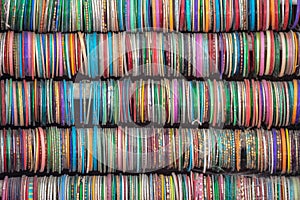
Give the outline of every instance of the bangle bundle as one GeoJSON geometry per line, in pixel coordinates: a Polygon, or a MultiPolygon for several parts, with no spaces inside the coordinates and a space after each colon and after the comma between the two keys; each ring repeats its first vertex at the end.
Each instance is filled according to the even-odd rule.
{"type": "Polygon", "coordinates": [[[53,81],[53,79],[37,81],[38,80],[30,81],[12,81],[12,79],[0,80],[0,97],[1,103],[0,107],[1,113],[0,123],[2,126],[9,125],[20,126],[39,125],[54,124],[69,125],[74,124],[74,111],[73,82],[63,81],[53,81]]]}
{"type": "Polygon", "coordinates": [[[59,129],[54,127],[44,129],[40,128],[32,129],[14,130],[8,129],[0,130],[0,141],[2,145],[0,149],[0,173],[25,171],[30,172],[56,172],[61,173],[65,171],[84,173],[94,172],[107,173],[120,171],[134,173],[153,171],[164,169],[184,171],[198,170],[216,172],[224,171],[231,172],[256,172],[274,174],[298,174],[300,163],[300,151],[298,147],[300,142],[300,132],[286,129],[272,130],[268,131],[263,129],[251,130],[190,129],[184,128],[177,129],[137,128],[128,128],[104,129],[95,127],[91,129],[78,129],[74,127],[70,129],[59,129]],[[15,152],[8,155],[7,152],[15,152]]]}
{"type": "Polygon", "coordinates": [[[52,176],[46,177],[32,177],[24,176],[16,178],[11,178],[5,177],[5,179],[0,181],[0,185],[2,184],[0,195],[3,200],[12,199],[44,199],[88,199],[86,200],[95,199],[168,199],[241,199],[299,199],[300,195],[298,189],[300,186],[300,181],[299,177],[282,177],[276,176],[272,177],[231,175],[204,175],[199,173],[183,174],[173,174],[169,175],[154,174],[134,176],[128,175],[89,176],[66,176],[56,177],[52,176]]]}
{"type": "Polygon", "coordinates": [[[75,85],[77,92],[79,89],[80,119],[80,123],[98,125],[126,123],[132,122],[146,124],[150,122],[157,124],[175,124],[179,123],[198,124],[208,123],[213,126],[229,125],[247,127],[259,127],[264,126],[269,129],[274,126],[283,126],[296,125],[300,123],[299,95],[300,89],[298,80],[280,82],[264,81],[257,81],[245,79],[243,82],[230,81],[232,82],[211,80],[205,81],[186,81],[182,79],[144,80],[133,81],[126,79],[118,81],[113,80],[105,81],[93,81],[88,83],[84,80],[75,85]]]}
{"type": "Polygon", "coordinates": [[[78,200],[113,199],[178,200],[205,199],[209,200],[246,199],[300,199],[300,54],[300,0],[0,0],[0,199],[50,200],[59,199],[78,200]]]}
{"type": "Polygon", "coordinates": [[[177,0],[173,1],[142,0],[138,1],[134,0],[121,0],[117,1],[101,0],[82,0],[72,1],[62,0],[44,1],[40,0],[30,1],[18,0],[20,1],[8,0],[1,0],[1,30],[51,32],[56,31],[63,32],[86,31],[84,32],[130,31],[147,31],[152,30],[206,32],[218,32],[240,30],[248,30],[252,31],[259,30],[286,30],[289,28],[297,28],[299,20],[299,6],[294,10],[291,0],[278,1],[272,0],[268,0],[261,2],[253,0],[205,0],[189,1],[185,0],[181,1],[177,0]]]}
{"type": "Polygon", "coordinates": [[[64,77],[73,78],[78,72],[90,78],[101,77],[123,77],[127,75],[136,76],[152,76],[177,77],[181,76],[203,78],[215,75],[226,77],[248,77],[267,76],[282,77],[286,75],[299,75],[299,67],[300,58],[298,48],[300,44],[300,34],[296,32],[280,32],[266,31],[266,32],[202,34],[156,33],[140,33],[136,34],[130,33],[86,34],[79,33],[63,34],[59,33],[53,34],[37,34],[29,32],[18,33],[8,32],[0,34],[0,42],[1,46],[0,53],[0,73],[18,78],[31,77],[47,78],[64,77]]]}

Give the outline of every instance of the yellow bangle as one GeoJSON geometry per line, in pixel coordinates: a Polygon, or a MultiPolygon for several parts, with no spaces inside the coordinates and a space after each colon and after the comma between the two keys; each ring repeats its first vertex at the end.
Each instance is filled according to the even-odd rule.
{"type": "Polygon", "coordinates": [[[298,95],[298,85],[297,80],[293,80],[294,90],[294,95],[293,108],[293,112],[292,117],[291,124],[294,125],[296,120],[297,107],[298,95]]]}
{"type": "Polygon", "coordinates": [[[287,128],[286,131],[286,136],[287,152],[287,173],[290,173],[291,171],[291,165],[289,164],[291,164],[290,160],[291,162],[291,152],[290,143],[289,132],[287,128]]]}

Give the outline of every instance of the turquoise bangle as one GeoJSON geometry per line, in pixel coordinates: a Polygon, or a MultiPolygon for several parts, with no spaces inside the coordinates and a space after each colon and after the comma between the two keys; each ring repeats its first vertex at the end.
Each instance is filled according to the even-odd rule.
{"type": "Polygon", "coordinates": [[[187,31],[192,31],[191,28],[191,4],[190,6],[191,1],[189,0],[185,0],[186,7],[185,5],[186,11],[185,10],[186,16],[186,23],[187,31]]]}

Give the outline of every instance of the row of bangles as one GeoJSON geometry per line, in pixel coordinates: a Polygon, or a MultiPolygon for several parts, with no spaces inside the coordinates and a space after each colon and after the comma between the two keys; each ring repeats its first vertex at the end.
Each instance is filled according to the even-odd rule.
{"type": "Polygon", "coordinates": [[[280,1],[268,0],[261,1],[255,0],[151,0],[120,0],[116,1],[104,0],[78,0],[74,1],[60,0],[32,0],[28,1],[22,0],[0,0],[0,6],[1,10],[0,15],[0,19],[1,23],[0,30],[51,32],[56,31],[63,32],[86,31],[84,32],[131,31],[149,31],[153,30],[174,31],[212,32],[216,32],[240,30],[283,30],[299,28],[300,7],[299,5],[300,1],[297,0],[297,5],[293,6],[293,0],[284,0],[280,1]]]}
{"type": "Polygon", "coordinates": [[[205,123],[213,126],[234,125],[232,126],[267,128],[295,125],[299,125],[300,119],[300,81],[295,79],[291,81],[256,81],[252,79],[246,79],[242,81],[219,81],[215,80],[201,81],[187,81],[183,79],[140,80],[132,81],[128,79],[121,80],[93,81],[82,80],[78,84],[70,81],[37,80],[31,81],[12,81],[12,79],[0,80],[0,111],[1,115],[0,122],[1,126],[10,125],[19,126],[60,124],[61,125],[104,125],[125,123],[158,124],[188,124],[201,125],[205,123]]]}
{"type": "Polygon", "coordinates": [[[0,196],[3,200],[12,199],[36,199],[47,200],[64,199],[71,200],[75,199],[82,200],[105,199],[109,200],[114,199],[132,199],[130,200],[148,199],[152,200],[157,199],[171,199],[169,200],[181,199],[260,199],[264,200],[269,199],[299,199],[300,195],[299,191],[300,183],[299,177],[274,177],[231,175],[205,175],[196,172],[192,172],[188,174],[177,174],[173,173],[169,175],[157,174],[127,175],[88,176],[63,176],[59,177],[51,176],[34,177],[28,176],[16,177],[10,178],[6,177],[0,183],[0,196]]]}
{"type": "Polygon", "coordinates": [[[103,129],[95,126],[94,128],[71,128],[65,129],[56,127],[28,129],[6,129],[0,130],[0,173],[27,172],[52,172],[57,172],[61,174],[65,172],[72,172],[87,173],[91,172],[108,173],[120,172],[127,173],[144,173],[165,170],[188,172],[195,169],[204,172],[227,172],[235,173],[242,172],[247,174],[254,173],[259,173],[283,175],[297,175],[300,171],[300,131],[285,129],[273,129],[269,131],[264,129],[246,130],[212,129],[197,129],[181,128],[177,129],[149,128],[133,128],[123,127],[103,129]]]}
{"type": "Polygon", "coordinates": [[[299,32],[279,32],[267,31],[265,32],[250,32],[218,33],[158,33],[154,32],[140,33],[124,33],[92,34],[74,33],[64,34],[60,33],[50,34],[37,34],[30,32],[15,33],[11,32],[0,33],[0,75],[4,75],[19,78],[45,78],[66,77],[70,79],[79,73],[91,78],[102,77],[147,76],[184,77],[206,78],[215,75],[226,78],[239,76],[244,77],[259,77],[268,76],[279,77],[295,75],[299,76],[300,52],[299,54],[300,38],[299,32]]]}

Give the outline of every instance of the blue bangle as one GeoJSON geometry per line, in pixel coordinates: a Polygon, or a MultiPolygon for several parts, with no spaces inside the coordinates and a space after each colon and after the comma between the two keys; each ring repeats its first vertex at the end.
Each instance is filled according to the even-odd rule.
{"type": "Polygon", "coordinates": [[[189,165],[187,170],[190,172],[192,170],[193,164],[193,156],[194,158],[193,154],[194,150],[193,152],[193,136],[191,132],[191,129],[188,129],[188,131],[190,139],[190,146],[189,144],[190,148],[190,152],[189,165]]]}
{"type": "Polygon", "coordinates": [[[220,16],[220,0],[216,0],[215,3],[216,18],[216,32],[220,32],[220,19],[221,21],[220,16]]]}
{"type": "Polygon", "coordinates": [[[141,2],[143,1],[139,0],[137,2],[138,6],[137,4],[137,25],[138,31],[141,31],[143,27],[142,24],[143,24],[142,22],[142,18],[141,14],[142,10],[142,4],[141,2]]]}
{"type": "Polygon", "coordinates": [[[20,34],[19,36],[19,48],[20,46],[19,51],[19,77],[24,78],[22,73],[23,69],[22,64],[22,38],[23,38],[20,34]]]}
{"type": "Polygon", "coordinates": [[[257,0],[250,0],[249,5],[249,19],[250,31],[255,31],[255,16],[256,12],[255,11],[256,7],[255,2],[257,0]]]}
{"type": "Polygon", "coordinates": [[[112,46],[113,48],[112,41],[112,33],[110,32],[108,32],[108,43],[109,59],[109,64],[108,62],[109,66],[109,75],[107,76],[112,76],[113,74],[113,59],[112,61],[113,57],[113,52],[112,48],[113,50],[112,46]]]}
{"type": "Polygon", "coordinates": [[[127,1],[125,0],[118,0],[118,17],[119,27],[119,31],[124,31],[123,19],[123,15],[124,1],[127,1]]]}
{"type": "Polygon", "coordinates": [[[77,167],[76,157],[77,155],[77,144],[76,129],[75,127],[72,127],[72,152],[73,152],[72,155],[72,171],[75,172],[77,167]]]}

